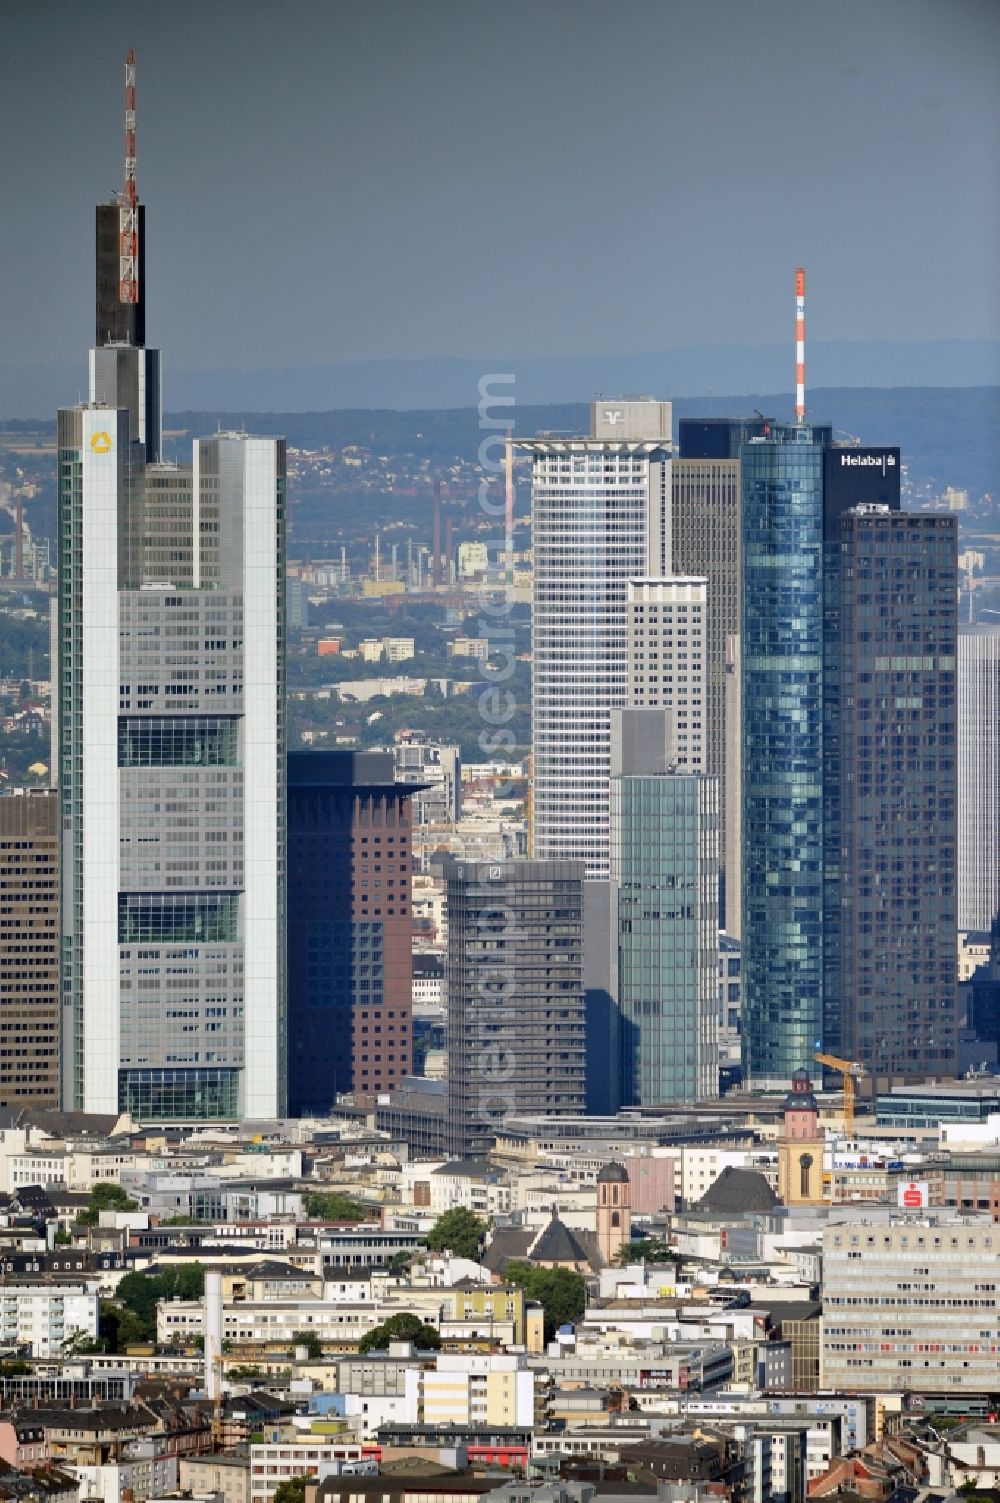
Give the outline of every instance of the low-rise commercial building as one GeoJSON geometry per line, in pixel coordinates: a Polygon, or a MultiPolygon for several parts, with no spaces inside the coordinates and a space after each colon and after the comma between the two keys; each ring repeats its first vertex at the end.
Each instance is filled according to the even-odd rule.
{"type": "Polygon", "coordinates": [[[226,1454],[208,1454],[180,1459],[178,1481],[181,1490],[193,1493],[214,1493],[221,1499],[221,1503],[250,1503],[250,1463],[248,1457],[226,1454]]]}

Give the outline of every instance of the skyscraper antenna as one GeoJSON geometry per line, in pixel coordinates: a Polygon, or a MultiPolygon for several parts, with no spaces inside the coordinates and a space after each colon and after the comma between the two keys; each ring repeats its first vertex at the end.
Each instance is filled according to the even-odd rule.
{"type": "Polygon", "coordinates": [[[795,275],[796,314],[796,400],[795,415],[797,423],[803,423],[805,419],[805,284],[805,268],[797,267],[795,275]]]}
{"type": "Polygon", "coordinates": [[[119,301],[124,304],[137,304],[139,300],[139,249],[138,206],[136,188],[136,125],[135,58],[134,49],[130,48],[125,59],[124,135],[125,150],[123,186],[119,201],[119,301]]]}

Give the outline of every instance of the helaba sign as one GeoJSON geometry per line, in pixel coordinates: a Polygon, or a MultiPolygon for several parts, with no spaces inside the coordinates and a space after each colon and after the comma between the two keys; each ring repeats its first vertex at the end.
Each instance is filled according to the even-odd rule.
{"type": "Polygon", "coordinates": [[[899,448],[890,446],[848,446],[830,445],[824,449],[824,514],[826,534],[830,539],[836,536],[842,514],[860,505],[871,504],[886,506],[891,510],[899,510],[901,469],[899,448]]]}
{"type": "Polygon", "coordinates": [[[838,457],[841,468],[878,468],[884,476],[888,470],[894,468],[898,463],[898,458],[895,450],[882,450],[874,451],[839,451],[838,457]]]}

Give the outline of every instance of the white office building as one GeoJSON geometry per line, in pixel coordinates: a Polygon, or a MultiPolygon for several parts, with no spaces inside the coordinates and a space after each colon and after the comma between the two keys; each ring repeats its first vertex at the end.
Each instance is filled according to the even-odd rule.
{"type": "Polygon", "coordinates": [[[27,1347],[32,1358],[44,1359],[62,1356],[75,1339],[97,1340],[100,1308],[97,1282],[39,1285],[7,1278],[0,1286],[0,1339],[5,1347],[27,1347]]]}
{"type": "Polygon", "coordinates": [[[532,456],[532,510],[534,578],[532,720],[533,760],[533,855],[540,860],[584,860],[587,877],[606,880],[609,874],[609,802],[612,710],[627,705],[626,629],[629,582],[651,573],[650,541],[669,533],[671,482],[671,404],[647,399],[592,403],[590,436],[541,436],[515,445],[532,456]]]}
{"type": "Polygon", "coordinates": [[[958,929],[987,932],[1000,908],[1000,671],[1000,622],[958,626],[958,694],[957,717],[958,767],[958,929]]]}
{"type": "Polygon", "coordinates": [[[666,577],[629,582],[627,611],[628,707],[636,709],[660,709],[667,712],[669,760],[673,769],[703,774],[707,771],[706,658],[707,579],[702,578],[666,577]]]}
{"type": "Polygon", "coordinates": [[[528,1368],[526,1356],[498,1353],[441,1353],[433,1369],[412,1365],[406,1372],[405,1416],[408,1423],[439,1425],[532,1427],[535,1420],[535,1373],[528,1368]]]}
{"type": "Polygon", "coordinates": [[[857,1220],[823,1230],[823,1310],[820,1387],[838,1392],[985,1394],[994,1391],[1000,1347],[1000,1229],[985,1218],[933,1218],[926,1215],[886,1226],[857,1220]]]}

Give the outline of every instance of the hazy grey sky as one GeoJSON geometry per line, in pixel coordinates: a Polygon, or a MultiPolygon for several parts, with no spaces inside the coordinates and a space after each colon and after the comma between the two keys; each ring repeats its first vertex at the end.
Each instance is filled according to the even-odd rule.
{"type": "Polygon", "coordinates": [[[121,182],[122,57],[130,44],[138,51],[139,194],[147,206],[148,334],[175,367],[278,366],[385,357],[611,354],[693,344],[774,342],[790,335],[792,269],[801,260],[809,271],[809,334],[818,339],[1000,338],[1000,4],[992,0],[412,0],[4,0],[0,28],[0,131],[4,211],[0,219],[0,364],[75,361],[92,338],[93,204],[121,182]]]}

